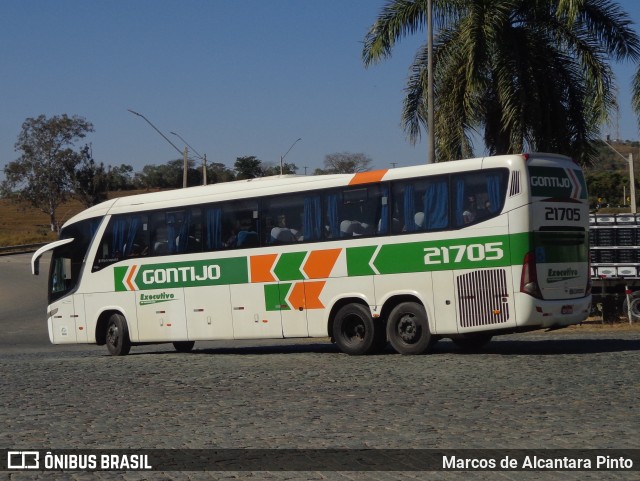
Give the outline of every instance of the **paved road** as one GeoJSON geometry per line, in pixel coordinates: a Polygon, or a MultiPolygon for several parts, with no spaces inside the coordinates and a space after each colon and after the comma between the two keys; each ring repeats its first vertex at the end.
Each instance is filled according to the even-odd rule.
{"type": "MultiPolygon", "coordinates": [[[[32,278],[28,272],[28,256],[0,257],[0,447],[12,449],[149,448],[481,448],[640,448],[640,333],[547,333],[506,336],[493,341],[483,353],[462,354],[448,341],[439,343],[434,354],[407,358],[387,352],[379,356],[351,357],[339,353],[330,343],[313,341],[253,343],[197,343],[194,354],[177,354],[167,346],[133,347],[131,355],[121,358],[108,357],[103,346],[49,346],[44,321],[44,278],[32,278]]],[[[194,480],[201,479],[335,479],[339,480],[490,479],[520,480],[535,479],[633,479],[633,473],[615,472],[456,472],[263,472],[71,473],[61,474],[13,473],[10,480],[37,479],[108,479],[131,480],[158,479],[194,480]]]]}

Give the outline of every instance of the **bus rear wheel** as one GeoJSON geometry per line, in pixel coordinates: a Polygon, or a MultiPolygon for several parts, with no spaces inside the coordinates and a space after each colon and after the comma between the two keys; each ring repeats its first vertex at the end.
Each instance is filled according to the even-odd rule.
{"type": "Polygon", "coordinates": [[[381,351],[385,344],[383,328],[374,321],[368,308],[361,304],[353,303],[344,306],[338,311],[334,319],[332,332],[334,340],[342,352],[352,355],[359,355],[370,354],[381,351]]]}
{"type": "Polygon", "coordinates": [[[173,345],[176,351],[182,353],[186,353],[191,352],[194,346],[195,342],[193,341],[181,341],[177,342],[173,342],[173,345]]]}
{"type": "Polygon", "coordinates": [[[110,354],[116,356],[123,356],[129,353],[131,346],[126,319],[120,314],[115,313],[111,315],[107,323],[105,340],[107,348],[110,354]]]}
{"type": "Polygon", "coordinates": [[[426,311],[422,305],[415,302],[403,302],[395,307],[391,312],[387,321],[387,327],[386,331],[388,340],[394,349],[399,353],[405,355],[414,355],[423,353],[428,349],[432,341],[432,337],[429,328],[426,311]]]}

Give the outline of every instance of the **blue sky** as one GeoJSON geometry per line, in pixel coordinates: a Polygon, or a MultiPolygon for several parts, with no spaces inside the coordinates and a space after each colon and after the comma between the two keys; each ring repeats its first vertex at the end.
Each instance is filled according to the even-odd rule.
{"type": "MultiPolygon", "coordinates": [[[[64,113],[83,116],[94,124],[96,130],[86,139],[92,143],[94,158],[108,165],[131,164],[137,172],[146,164],[161,164],[177,157],[175,150],[141,119],[126,111],[130,108],[143,114],[180,147],[184,144],[168,132],[177,132],[209,160],[232,167],[237,156],[254,155],[265,162],[275,164],[297,138],[301,138],[285,159],[300,166],[299,174],[322,166],[325,155],[337,152],[362,152],[371,157],[375,168],[421,164],[426,159],[426,142],[410,145],[400,125],[403,93],[410,63],[423,35],[403,40],[389,60],[365,70],[361,60],[362,40],[387,0],[134,0],[130,1],[32,0],[4,0],[0,5],[0,170],[19,155],[13,148],[24,119],[42,114],[50,116],[64,113]]],[[[618,129],[622,139],[638,139],[638,125],[630,110],[629,88],[634,65],[616,66],[621,114],[618,129]]],[[[640,25],[640,0],[619,1],[636,23],[640,25]]],[[[615,137],[616,127],[606,129],[615,137]]],[[[482,145],[476,145],[477,153],[482,155],[482,145]]]]}

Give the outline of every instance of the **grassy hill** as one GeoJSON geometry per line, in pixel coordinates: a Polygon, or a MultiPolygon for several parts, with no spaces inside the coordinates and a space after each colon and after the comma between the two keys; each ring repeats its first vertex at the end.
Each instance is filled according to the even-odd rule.
{"type": "MultiPolygon", "coordinates": [[[[49,216],[41,211],[25,205],[15,204],[6,199],[0,199],[0,247],[18,245],[50,242],[57,239],[57,232],[50,232],[49,216]]],[[[56,214],[59,225],[63,224],[68,219],[85,208],[78,200],[72,200],[63,204],[57,209],[56,214]]],[[[126,196],[146,192],[143,190],[115,192],[108,197],[110,198],[126,196]]]]}

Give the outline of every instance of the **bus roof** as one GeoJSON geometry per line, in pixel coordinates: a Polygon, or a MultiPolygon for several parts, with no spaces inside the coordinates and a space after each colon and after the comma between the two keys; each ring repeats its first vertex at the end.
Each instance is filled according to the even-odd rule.
{"type": "Polygon", "coordinates": [[[112,199],[88,208],[69,219],[64,225],[90,218],[113,214],[185,206],[203,203],[241,199],[257,196],[265,196],[286,193],[302,192],[313,189],[322,189],[431,175],[460,172],[481,168],[486,160],[492,168],[501,164],[506,167],[518,162],[521,166],[528,160],[539,158],[558,160],[571,160],[566,157],[553,154],[518,154],[491,157],[483,157],[454,161],[364,172],[352,174],[337,174],[308,176],[302,175],[282,175],[221,183],[133,195],[112,199]]]}

